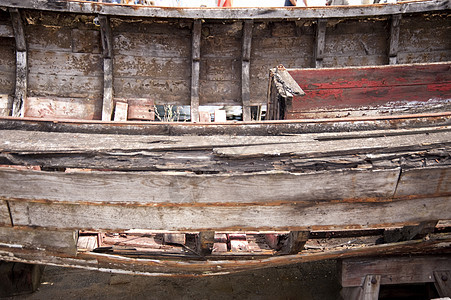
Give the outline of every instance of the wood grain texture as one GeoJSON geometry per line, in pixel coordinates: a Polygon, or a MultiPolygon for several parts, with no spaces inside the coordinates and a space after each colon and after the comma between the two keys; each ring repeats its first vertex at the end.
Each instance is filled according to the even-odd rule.
{"type": "Polygon", "coordinates": [[[201,33],[202,25],[201,20],[194,20],[192,32],[192,52],[191,83],[191,122],[199,122],[199,80],[200,68],[201,42],[201,33]]]}
{"type": "Polygon", "coordinates": [[[344,17],[358,17],[380,15],[390,15],[401,12],[410,13],[440,10],[449,8],[449,2],[444,0],[439,0],[416,2],[405,2],[391,5],[336,7],[324,7],[312,9],[300,8],[291,9],[279,8],[266,8],[268,7],[254,8],[230,9],[226,10],[218,8],[205,10],[201,8],[181,9],[160,9],[149,6],[144,6],[137,9],[132,5],[120,5],[122,6],[86,3],[82,1],[48,3],[42,0],[26,0],[19,3],[13,0],[4,0],[3,5],[11,7],[48,10],[65,12],[82,13],[90,13],[94,14],[100,11],[105,14],[112,15],[122,15],[142,17],[181,18],[194,19],[198,18],[213,19],[278,19],[302,19],[344,17]]]}
{"type": "Polygon", "coordinates": [[[440,194],[451,193],[451,170],[447,168],[439,168],[417,169],[417,168],[402,171],[395,195],[398,196],[403,196],[410,195],[411,192],[415,190],[419,194],[440,194]]]}
{"type": "Polygon", "coordinates": [[[67,229],[121,230],[135,228],[141,228],[153,230],[290,230],[305,230],[313,226],[321,226],[321,228],[347,228],[354,226],[383,226],[387,224],[395,224],[412,223],[435,219],[448,219],[451,208],[449,197],[437,197],[383,202],[327,202],[319,204],[314,203],[308,204],[297,203],[272,206],[255,205],[233,206],[210,205],[206,206],[153,206],[111,205],[105,203],[101,205],[81,204],[63,204],[39,202],[10,201],[11,212],[14,224],[19,226],[32,226],[67,229]]]}
{"type": "Polygon", "coordinates": [[[396,64],[397,62],[397,58],[399,42],[400,23],[402,16],[403,15],[393,15],[391,21],[390,31],[389,50],[389,64],[396,64]]]}
{"type": "Polygon", "coordinates": [[[291,75],[306,93],[305,97],[293,99],[293,104],[290,110],[295,112],[326,108],[363,107],[391,103],[395,104],[402,101],[417,102],[426,102],[431,99],[439,99],[445,101],[451,98],[451,75],[449,71],[450,65],[446,63],[407,65],[400,66],[336,69],[320,69],[288,70],[291,75]]]}
{"type": "Polygon", "coordinates": [[[4,245],[10,245],[13,247],[18,247],[43,251],[53,251],[74,256],[77,252],[76,244],[78,235],[76,231],[71,231],[57,230],[59,231],[37,229],[24,227],[0,227],[0,243],[4,245]]]}
{"type": "Polygon", "coordinates": [[[347,259],[342,261],[341,274],[340,280],[343,287],[362,286],[366,275],[370,274],[377,275],[381,275],[381,285],[400,284],[409,284],[431,282],[435,282],[433,271],[442,270],[449,270],[451,267],[451,261],[449,255],[436,256],[396,257],[365,259],[347,259]]]}
{"type": "Polygon", "coordinates": [[[74,98],[52,97],[28,97],[24,104],[24,115],[28,117],[62,119],[94,120],[98,120],[101,119],[102,110],[101,103],[99,98],[74,98]]]}
{"type": "Polygon", "coordinates": [[[203,175],[190,175],[181,173],[151,172],[146,173],[136,172],[131,173],[113,172],[66,173],[27,171],[22,171],[0,168],[0,177],[2,181],[9,183],[0,192],[0,196],[4,199],[15,199],[55,201],[75,203],[137,203],[145,205],[160,204],[164,205],[179,204],[186,204],[193,205],[211,203],[228,203],[232,204],[247,203],[269,203],[315,201],[325,200],[358,199],[385,197],[391,197],[394,193],[400,170],[352,171],[345,171],[321,172],[302,174],[270,173],[203,175]],[[335,178],[340,178],[339,183],[335,178]]]}
{"type": "Polygon", "coordinates": [[[6,201],[0,200],[0,225],[3,226],[12,226],[8,206],[6,201]]]}

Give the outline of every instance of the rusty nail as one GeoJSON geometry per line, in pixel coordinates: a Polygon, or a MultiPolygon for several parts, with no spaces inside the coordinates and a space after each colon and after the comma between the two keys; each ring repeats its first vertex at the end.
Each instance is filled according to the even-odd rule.
{"type": "Polygon", "coordinates": [[[443,281],[447,281],[448,279],[449,278],[445,275],[442,275],[441,278],[443,281]]]}
{"type": "Polygon", "coordinates": [[[377,283],[377,279],[376,278],[372,278],[371,281],[372,284],[376,284],[377,283]]]}

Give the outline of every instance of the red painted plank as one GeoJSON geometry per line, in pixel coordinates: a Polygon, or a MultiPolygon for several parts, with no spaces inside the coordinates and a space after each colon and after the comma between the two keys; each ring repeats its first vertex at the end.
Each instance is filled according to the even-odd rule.
{"type": "Polygon", "coordinates": [[[438,100],[451,100],[451,63],[389,66],[329,69],[307,69],[287,70],[306,93],[305,96],[293,98],[292,106],[287,108],[287,117],[293,118],[298,113],[312,111],[319,109],[333,109],[356,108],[363,110],[370,106],[384,105],[389,103],[394,106],[403,105],[407,102],[425,102],[431,99],[438,100]]]}

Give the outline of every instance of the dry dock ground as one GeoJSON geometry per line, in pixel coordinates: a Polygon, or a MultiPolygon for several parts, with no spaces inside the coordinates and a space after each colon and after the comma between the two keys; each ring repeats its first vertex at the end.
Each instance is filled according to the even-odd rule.
{"type": "Polygon", "coordinates": [[[38,299],[42,300],[53,299],[187,299],[303,299],[316,300],[338,299],[340,288],[337,275],[336,261],[321,261],[323,262],[307,263],[284,267],[271,268],[236,274],[198,278],[168,278],[122,275],[75,269],[47,266],[44,272],[41,285],[36,293],[28,295],[19,296],[9,299],[38,299]]]}

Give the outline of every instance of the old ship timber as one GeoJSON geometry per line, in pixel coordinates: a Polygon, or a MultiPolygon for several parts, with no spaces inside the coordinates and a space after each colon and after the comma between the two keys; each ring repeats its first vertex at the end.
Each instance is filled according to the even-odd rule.
{"type": "Polygon", "coordinates": [[[418,1],[358,6],[291,8],[168,8],[78,1],[0,0],[0,260],[160,276],[205,276],[333,258],[450,253],[451,185],[451,102],[451,35],[450,2],[446,0],[418,1]],[[205,106],[242,106],[242,121],[209,122],[211,115],[202,111],[205,106]],[[163,113],[171,114],[174,107],[190,107],[189,122],[162,122],[156,117],[158,105],[167,109],[163,113]],[[267,107],[266,120],[260,120],[262,105],[267,107]]]}

